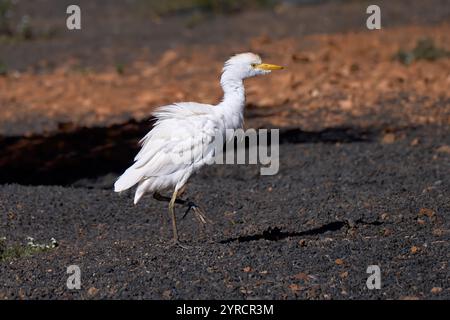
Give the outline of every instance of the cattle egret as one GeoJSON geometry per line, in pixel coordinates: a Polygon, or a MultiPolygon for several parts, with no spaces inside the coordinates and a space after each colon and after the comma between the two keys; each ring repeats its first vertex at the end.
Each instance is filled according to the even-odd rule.
{"type": "Polygon", "coordinates": [[[214,137],[219,133],[226,141],[232,138],[227,136],[229,129],[235,130],[243,127],[243,114],[245,102],[245,92],[243,80],[250,77],[267,74],[274,70],[278,70],[284,68],[277,65],[263,63],[258,55],[251,53],[242,53],[234,56],[225,62],[220,80],[224,95],[222,101],[216,106],[193,102],[180,102],[158,108],[153,114],[156,121],[151,131],[140,141],[141,149],[134,159],[135,163],[119,177],[114,186],[114,192],[120,192],[126,190],[137,184],[134,200],[135,205],[145,193],[153,193],[153,197],[157,200],[169,202],[169,213],[172,221],[173,239],[174,243],[180,245],[174,208],[175,202],[188,208],[185,215],[191,208],[199,220],[205,224],[206,219],[201,208],[191,202],[177,198],[182,192],[190,176],[214,157],[214,148],[207,148],[213,145],[214,137]],[[185,151],[191,152],[190,161],[174,161],[174,156],[185,151]],[[171,197],[161,196],[160,191],[174,190],[171,197]]]}

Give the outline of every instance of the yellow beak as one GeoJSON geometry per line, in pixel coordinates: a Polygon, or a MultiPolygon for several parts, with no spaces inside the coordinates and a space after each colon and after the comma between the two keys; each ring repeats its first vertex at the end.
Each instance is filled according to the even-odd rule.
{"type": "Polygon", "coordinates": [[[264,70],[271,70],[269,71],[276,70],[280,70],[284,68],[284,67],[278,65],[262,63],[263,64],[258,64],[253,68],[264,70]]]}

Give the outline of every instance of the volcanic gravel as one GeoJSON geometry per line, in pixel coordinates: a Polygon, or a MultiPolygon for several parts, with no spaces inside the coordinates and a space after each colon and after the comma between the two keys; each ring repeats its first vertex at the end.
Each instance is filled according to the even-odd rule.
{"type": "MultiPolygon", "coordinates": [[[[171,231],[167,213],[167,205],[146,197],[135,207],[132,203],[132,192],[116,195],[111,188],[117,174],[111,174],[95,179],[84,179],[70,186],[27,186],[14,184],[0,185],[0,237],[6,237],[5,246],[25,245],[29,236],[37,243],[49,243],[52,236],[59,243],[56,248],[28,256],[5,259],[0,262],[0,298],[9,299],[147,298],[152,299],[335,299],[378,298],[411,299],[450,298],[449,246],[450,136],[448,129],[433,127],[407,128],[390,136],[377,136],[367,141],[343,143],[309,142],[280,144],[280,172],[273,176],[261,176],[257,165],[228,165],[207,167],[191,179],[186,195],[203,206],[214,223],[203,229],[191,214],[179,221],[180,237],[191,249],[170,246],[171,231]],[[379,265],[382,277],[380,290],[369,290],[366,285],[368,265],[379,265]],[[68,290],[66,268],[77,264],[81,270],[81,290],[68,290]]],[[[180,217],[183,212],[180,207],[177,212],[180,217]]]]}

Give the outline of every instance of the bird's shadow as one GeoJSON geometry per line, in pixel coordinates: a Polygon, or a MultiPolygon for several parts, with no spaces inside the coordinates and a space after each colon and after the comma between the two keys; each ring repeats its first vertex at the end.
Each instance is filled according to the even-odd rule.
{"type": "Polygon", "coordinates": [[[279,241],[287,238],[291,238],[309,236],[313,236],[323,234],[327,232],[333,232],[338,231],[346,227],[349,229],[356,227],[356,225],[360,224],[369,225],[373,225],[377,226],[382,224],[382,222],[376,221],[370,222],[366,222],[359,218],[356,222],[342,221],[335,221],[327,223],[319,227],[314,228],[309,230],[297,232],[295,231],[282,231],[282,229],[277,227],[270,227],[265,230],[261,233],[250,235],[241,236],[230,238],[220,241],[221,244],[226,244],[236,242],[242,243],[255,241],[262,240],[275,241],[279,241]]]}

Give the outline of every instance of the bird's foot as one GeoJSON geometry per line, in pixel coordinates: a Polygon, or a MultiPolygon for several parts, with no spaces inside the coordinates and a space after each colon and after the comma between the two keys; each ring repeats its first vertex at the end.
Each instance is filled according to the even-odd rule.
{"type": "Polygon", "coordinates": [[[207,218],[205,210],[191,201],[187,201],[186,205],[187,207],[187,209],[184,214],[182,218],[184,219],[191,210],[193,210],[192,211],[197,219],[200,223],[205,224],[210,223],[208,224],[213,224],[213,221],[208,218],[207,218]]]}

